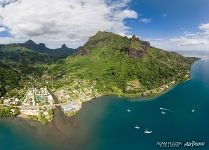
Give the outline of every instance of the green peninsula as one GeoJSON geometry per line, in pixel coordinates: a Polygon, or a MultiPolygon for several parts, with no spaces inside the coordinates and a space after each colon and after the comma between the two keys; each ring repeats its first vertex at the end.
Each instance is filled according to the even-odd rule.
{"type": "Polygon", "coordinates": [[[90,38],[83,46],[78,48],[76,55],[69,57],[61,63],[53,65],[49,70],[49,74],[55,75],[60,73],[60,78],[57,78],[56,82],[57,88],[67,86],[69,89],[73,84],[75,80],[88,81],[90,85],[85,85],[84,88],[93,86],[94,91],[100,95],[105,95],[110,94],[129,97],[142,96],[151,96],[160,94],[172,86],[178,83],[189,79],[190,75],[190,67],[197,58],[187,58],[175,53],[166,51],[152,47],[149,42],[143,41],[133,35],[131,38],[121,36],[113,33],[105,32],[99,32],[90,38]]]}

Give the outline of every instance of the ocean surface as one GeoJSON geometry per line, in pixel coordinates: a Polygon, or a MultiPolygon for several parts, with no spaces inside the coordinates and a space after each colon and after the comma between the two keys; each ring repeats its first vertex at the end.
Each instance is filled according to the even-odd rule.
{"type": "Polygon", "coordinates": [[[25,120],[18,118],[0,119],[0,150],[150,150],[163,149],[159,146],[163,141],[168,150],[170,146],[178,146],[174,149],[192,149],[209,150],[209,60],[204,59],[197,62],[192,66],[191,71],[192,79],[178,85],[159,97],[148,99],[136,99],[134,100],[109,96],[102,97],[91,101],[83,105],[83,107],[79,113],[74,117],[68,118],[57,108],[55,112],[55,118],[53,122],[46,126],[42,126],[38,123],[25,120]],[[192,141],[200,142],[200,144],[205,144],[205,146],[191,147],[184,146],[187,142],[192,143],[192,141]],[[150,134],[145,134],[144,132],[145,128],[153,132],[150,134]],[[176,145],[178,141],[180,146],[166,143],[167,142],[172,142],[176,145]],[[165,108],[165,114],[162,113],[160,108],[165,108]],[[139,126],[140,128],[136,130],[135,126],[139,126]],[[129,108],[130,112],[127,111],[129,108]]]}

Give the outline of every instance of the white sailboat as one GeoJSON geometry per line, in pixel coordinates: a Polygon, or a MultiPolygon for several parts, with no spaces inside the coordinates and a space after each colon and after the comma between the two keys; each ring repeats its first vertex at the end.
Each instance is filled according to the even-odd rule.
{"type": "Polygon", "coordinates": [[[192,109],[192,112],[195,112],[195,109],[192,109]]]}
{"type": "Polygon", "coordinates": [[[166,114],[168,112],[174,112],[174,111],[170,109],[164,108],[161,107],[160,109],[162,114],[166,114]]]}
{"type": "Polygon", "coordinates": [[[128,107],[127,112],[131,112],[131,111],[128,107]]]}
{"type": "Polygon", "coordinates": [[[138,129],[139,129],[141,128],[137,125],[133,128],[138,129]]]}
{"type": "Polygon", "coordinates": [[[162,108],[163,107],[159,108],[162,110],[171,111],[170,109],[162,108]]]}
{"type": "Polygon", "coordinates": [[[166,113],[163,109],[161,112],[164,116],[166,113]]]}
{"type": "Polygon", "coordinates": [[[152,132],[152,131],[147,129],[143,132],[146,134],[151,134],[152,132]]]}

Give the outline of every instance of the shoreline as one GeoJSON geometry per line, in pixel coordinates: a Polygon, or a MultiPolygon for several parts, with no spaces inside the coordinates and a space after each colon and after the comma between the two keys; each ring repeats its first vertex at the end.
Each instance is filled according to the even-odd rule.
{"type": "MultiPolygon", "coordinates": [[[[62,106],[55,106],[53,115],[52,120],[50,120],[45,124],[36,119],[36,120],[33,119],[29,116],[25,115],[21,115],[9,117],[3,117],[6,118],[10,118],[14,119],[17,118],[31,121],[36,122],[42,125],[46,125],[51,123],[54,121],[55,115],[55,110],[57,109],[63,113],[66,117],[70,118],[76,115],[82,108],[82,104],[96,99],[100,97],[107,96],[115,96],[121,98],[127,98],[131,100],[132,101],[134,101],[138,99],[145,101],[146,100],[152,100],[159,96],[163,95],[173,89],[178,85],[187,81],[191,80],[191,71],[189,72],[184,77],[184,79],[177,81],[172,81],[159,87],[139,93],[130,94],[122,93],[111,93],[99,92],[93,97],[88,97],[87,99],[83,100],[79,99],[80,103],[81,103],[79,108],[74,112],[66,112],[64,111],[62,106]]],[[[50,92],[53,98],[54,98],[55,104],[60,104],[59,100],[58,99],[54,94],[54,92],[50,92]]]]}
{"type": "MultiPolygon", "coordinates": [[[[187,79],[180,82],[176,82],[172,84],[168,83],[171,85],[165,89],[161,92],[154,94],[149,94],[151,95],[147,94],[146,96],[142,96],[140,95],[139,97],[139,94],[141,94],[142,93],[133,94],[132,94],[133,96],[128,95],[130,94],[119,94],[115,93],[114,95],[114,93],[102,94],[96,97],[91,98],[91,99],[86,101],[82,101],[80,109],[73,115],[72,116],[68,116],[68,117],[72,117],[76,115],[82,108],[82,104],[85,103],[89,102],[98,98],[105,96],[113,96],[121,98],[128,98],[132,101],[136,101],[136,99],[145,100],[152,100],[156,98],[157,97],[161,96],[165,94],[171,90],[173,89],[180,84],[184,83],[192,79],[191,78],[190,75],[188,79],[187,77],[187,79]]],[[[63,111],[62,112],[65,114],[63,111]]]]}
{"type": "Polygon", "coordinates": [[[66,118],[63,120],[67,121],[68,120],[72,120],[73,117],[82,109],[82,105],[83,103],[92,102],[94,100],[104,96],[113,96],[121,98],[130,98],[131,101],[137,101],[137,99],[144,100],[142,101],[152,100],[156,97],[160,96],[168,92],[173,89],[178,85],[188,81],[191,79],[188,79],[182,82],[178,82],[172,86],[171,86],[163,92],[153,96],[147,95],[148,96],[143,96],[137,97],[139,96],[133,97],[132,98],[122,95],[124,96],[113,94],[101,94],[100,96],[91,98],[91,99],[87,101],[83,101],[80,108],[74,115],[70,116],[66,115],[63,110],[62,110],[60,106],[57,106],[55,107],[52,121],[51,121],[46,124],[42,124],[40,121],[31,119],[27,116],[19,115],[15,117],[16,116],[10,117],[3,117],[2,119],[15,121],[23,122],[23,124],[26,124],[32,127],[35,127],[40,128],[45,127],[47,128],[52,126],[56,126],[56,124],[62,124],[58,122],[60,121],[59,117],[66,118]],[[59,113],[56,112],[58,111],[59,113]]]}
{"type": "MultiPolygon", "coordinates": [[[[57,109],[63,113],[66,117],[70,118],[76,115],[82,108],[82,104],[85,103],[86,103],[99,98],[105,96],[113,96],[121,98],[128,98],[132,101],[134,101],[138,99],[143,100],[153,100],[153,99],[166,93],[173,89],[178,85],[185,82],[190,80],[190,78],[187,79],[181,82],[176,82],[172,84],[169,83],[169,87],[168,87],[157,93],[152,94],[148,94],[143,96],[142,95],[141,93],[131,94],[124,94],[114,93],[110,93],[104,94],[106,93],[101,94],[100,92],[99,96],[95,97],[91,97],[90,99],[83,101],[81,101],[81,106],[77,111],[72,114],[68,115],[62,110],[61,106],[57,106],[53,109],[55,110],[57,109]]],[[[31,119],[30,116],[19,114],[21,115],[9,117],[2,117],[5,119],[10,119],[15,120],[15,118],[31,122],[37,123],[41,125],[47,125],[51,123],[55,120],[55,114],[53,114],[53,119],[46,124],[42,124],[40,121],[31,119]]],[[[60,103],[57,100],[56,98],[56,103],[60,103]]],[[[54,98],[54,94],[52,94],[53,96],[54,98]]],[[[163,86],[165,86],[164,84],[163,86]]]]}
{"type": "MultiPolygon", "coordinates": [[[[192,78],[189,78],[181,82],[175,82],[173,81],[168,84],[167,83],[167,87],[159,92],[155,93],[147,94],[142,96],[142,93],[130,94],[124,94],[114,93],[110,93],[104,94],[106,93],[101,94],[101,93],[97,95],[99,96],[93,97],[90,98],[90,99],[83,101],[81,101],[81,107],[75,112],[73,114],[67,115],[67,113],[65,113],[61,106],[57,106],[53,109],[55,110],[57,109],[61,111],[66,117],[70,118],[76,115],[82,108],[82,104],[85,103],[89,102],[96,99],[100,97],[107,96],[115,96],[121,98],[128,98],[132,101],[134,101],[138,99],[143,100],[153,100],[153,99],[166,93],[173,89],[178,85],[185,82],[190,80],[192,78]]],[[[2,117],[5,119],[10,119],[15,120],[15,118],[28,121],[35,122],[41,125],[46,125],[53,122],[54,120],[55,114],[53,114],[53,119],[46,124],[42,124],[39,120],[34,120],[30,118],[30,116],[19,114],[21,115],[9,117],[2,117]]],[[[55,102],[58,103],[57,98],[56,98],[55,102]]],[[[149,91],[153,90],[152,88],[151,90],[147,90],[149,91]]],[[[53,95],[52,93],[53,97],[55,97],[54,94],[53,95]]],[[[159,88],[154,88],[157,89],[161,89],[159,88]]],[[[164,84],[163,86],[165,86],[164,84]]],[[[146,90],[145,92],[147,92],[146,90]]]]}

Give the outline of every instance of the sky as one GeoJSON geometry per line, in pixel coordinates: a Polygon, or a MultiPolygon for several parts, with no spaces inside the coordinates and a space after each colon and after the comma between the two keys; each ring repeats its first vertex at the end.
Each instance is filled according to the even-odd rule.
{"type": "Polygon", "coordinates": [[[117,34],[130,36],[134,34],[142,39],[150,42],[153,46],[167,50],[174,51],[196,51],[209,50],[209,17],[208,13],[209,9],[209,0],[0,0],[0,43],[3,44],[18,42],[23,42],[29,39],[31,39],[38,43],[46,43],[47,46],[53,48],[60,47],[64,42],[69,47],[75,48],[85,43],[89,37],[100,31],[107,31],[117,33],[117,34]]]}

